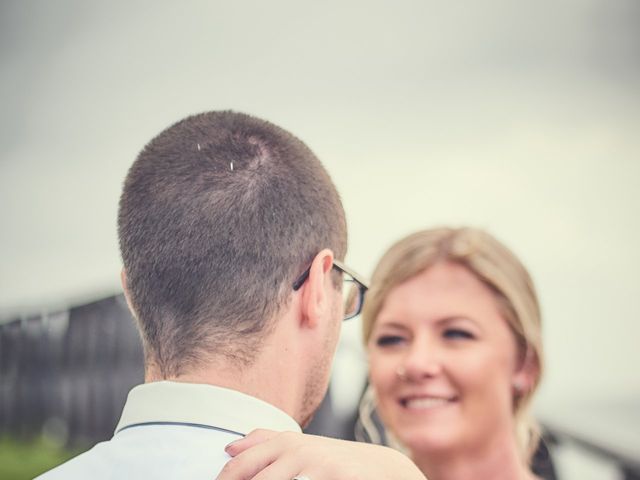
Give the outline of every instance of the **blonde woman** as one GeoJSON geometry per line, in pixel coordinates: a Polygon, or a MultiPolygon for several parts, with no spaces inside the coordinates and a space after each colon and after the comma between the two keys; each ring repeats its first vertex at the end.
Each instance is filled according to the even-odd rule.
{"type": "MultiPolygon", "coordinates": [[[[530,460],[539,440],[538,429],[529,412],[531,399],[540,381],[542,370],[542,348],[540,310],[531,278],[522,264],[512,252],[485,231],[469,228],[438,228],[415,233],[397,242],[383,256],[374,272],[363,310],[363,331],[369,357],[372,394],[365,397],[363,410],[376,409],[393,439],[430,480],[461,480],[476,479],[532,480],[536,478],[530,469],[530,460]]],[[[271,439],[240,454],[234,467],[261,461],[297,473],[313,472],[312,480],[329,479],[340,467],[332,458],[344,458],[338,453],[348,448],[352,459],[348,478],[378,478],[358,475],[357,463],[367,456],[355,444],[301,436],[284,437],[261,432],[231,448],[233,456],[265,438],[271,439]]],[[[277,479],[266,470],[256,479],[277,479]]],[[[252,475],[262,469],[253,467],[252,475]]],[[[369,455],[370,463],[378,460],[369,455]]]]}
{"type": "Polygon", "coordinates": [[[512,252],[486,232],[472,228],[422,230],[394,244],[380,261],[374,273],[363,312],[363,330],[369,356],[372,399],[387,429],[430,480],[479,478],[534,479],[529,466],[539,438],[537,427],[529,412],[530,401],[539,383],[542,370],[542,350],[540,310],[531,278],[522,264],[512,252]]]}

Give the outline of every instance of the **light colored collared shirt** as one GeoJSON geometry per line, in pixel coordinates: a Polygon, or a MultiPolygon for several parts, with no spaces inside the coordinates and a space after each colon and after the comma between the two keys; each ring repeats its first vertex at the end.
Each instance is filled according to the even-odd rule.
{"type": "Polygon", "coordinates": [[[70,479],[89,479],[94,480],[131,478],[174,479],[180,478],[213,480],[230,457],[223,450],[227,444],[258,428],[280,431],[301,431],[299,425],[283,411],[261,400],[230,389],[201,384],[191,384],[163,381],[137,386],[130,391],[121,419],[111,440],[97,444],[93,448],[37,478],[43,480],[70,479]]]}

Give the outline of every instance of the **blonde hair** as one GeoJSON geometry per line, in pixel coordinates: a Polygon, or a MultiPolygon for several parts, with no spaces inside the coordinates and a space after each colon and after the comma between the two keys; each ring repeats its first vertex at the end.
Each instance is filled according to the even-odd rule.
{"type": "Polygon", "coordinates": [[[529,388],[514,397],[514,414],[518,444],[523,459],[528,465],[540,441],[539,427],[530,414],[530,403],[542,375],[543,352],[541,333],[541,315],[537,297],[531,277],[523,265],[510,250],[488,233],[479,229],[466,227],[462,228],[435,228],[414,233],[398,241],[385,253],[375,269],[362,313],[364,343],[368,343],[374,324],[388,294],[397,286],[439,262],[452,262],[462,265],[475,275],[493,291],[503,315],[513,332],[523,360],[528,356],[537,364],[538,372],[529,388]]]}

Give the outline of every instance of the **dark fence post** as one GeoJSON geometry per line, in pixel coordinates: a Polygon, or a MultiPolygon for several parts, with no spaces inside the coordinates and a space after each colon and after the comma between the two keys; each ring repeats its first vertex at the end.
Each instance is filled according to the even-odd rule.
{"type": "Polygon", "coordinates": [[[20,375],[19,366],[19,361],[21,342],[21,329],[20,320],[16,319],[2,325],[0,325],[0,432],[4,432],[17,434],[19,423],[17,408],[18,400],[18,379],[20,375]]]}

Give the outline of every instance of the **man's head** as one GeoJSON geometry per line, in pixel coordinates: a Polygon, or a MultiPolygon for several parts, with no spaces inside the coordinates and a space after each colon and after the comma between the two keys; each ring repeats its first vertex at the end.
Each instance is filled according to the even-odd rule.
{"type": "Polygon", "coordinates": [[[329,249],[340,260],[346,254],[346,222],[339,196],[327,173],[313,153],[297,138],[271,123],[243,114],[227,111],[205,113],[189,117],[164,130],[144,148],[128,172],[120,202],[118,228],[129,301],[136,317],[143,339],[146,363],[153,366],[163,378],[176,377],[198,365],[212,355],[233,359],[237,364],[250,365],[278,315],[291,299],[293,282],[322,249],[329,249]]]}

